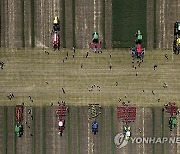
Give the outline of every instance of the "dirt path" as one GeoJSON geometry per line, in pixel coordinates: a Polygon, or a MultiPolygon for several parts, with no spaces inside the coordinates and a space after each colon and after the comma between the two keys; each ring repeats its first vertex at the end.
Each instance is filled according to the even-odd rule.
{"type": "MultiPolygon", "coordinates": [[[[155,137],[162,137],[162,109],[160,108],[155,108],[155,137]]],[[[160,153],[162,150],[162,145],[159,143],[155,143],[155,147],[156,153],[160,153]]]]}
{"type": "MultiPolygon", "coordinates": [[[[176,127],[171,131],[170,132],[169,125],[169,121],[170,115],[169,113],[165,113],[164,120],[164,130],[165,134],[164,136],[169,138],[172,137],[172,138],[178,136],[177,133],[177,127],[176,127]]],[[[177,143],[173,143],[173,140],[171,143],[167,142],[164,144],[164,147],[165,153],[170,153],[168,154],[175,153],[177,152],[177,143]],[[172,148],[169,148],[170,147],[172,148]]]]}
{"type": "MultiPolygon", "coordinates": [[[[65,129],[61,137],[59,134],[57,133],[59,133],[58,128],[58,122],[57,124],[58,117],[57,119],[56,114],[53,114],[53,132],[54,148],[53,146],[55,153],[55,154],[62,153],[67,153],[68,147],[67,142],[66,144],[67,136],[67,130],[68,132],[67,127],[68,129],[67,120],[67,116],[65,120],[66,121],[65,125],[65,129]]],[[[57,109],[57,108],[56,106],[53,110],[54,113],[57,109]]]]}
{"type": "Polygon", "coordinates": [[[0,107],[0,114],[1,112],[0,117],[1,126],[0,129],[0,144],[1,142],[0,147],[0,153],[3,153],[3,133],[4,135],[3,130],[3,117],[4,119],[3,115],[4,111],[3,112],[3,107],[0,107]]]}
{"type": "Polygon", "coordinates": [[[56,116],[55,115],[55,107],[46,107],[46,153],[50,153],[55,154],[56,152],[56,147],[57,145],[55,143],[55,139],[58,134],[57,133],[56,129],[55,128],[57,127],[55,127],[57,123],[55,120],[56,116]]]}
{"type": "Polygon", "coordinates": [[[28,107],[24,107],[23,120],[23,128],[24,130],[23,134],[21,138],[16,138],[16,149],[18,150],[16,150],[18,154],[25,154],[23,153],[31,154],[32,152],[32,136],[29,134],[32,134],[32,123],[31,114],[28,114],[28,109],[31,109],[32,112],[32,108],[28,107]],[[24,143],[23,145],[22,147],[22,143],[24,143]],[[27,125],[26,123],[27,121],[27,125]]]}
{"type": "Polygon", "coordinates": [[[42,135],[41,124],[41,108],[39,107],[37,107],[35,111],[35,119],[34,117],[35,123],[35,132],[36,130],[35,135],[35,153],[41,153],[42,151],[42,138],[41,133],[42,135]]]}
{"type": "Polygon", "coordinates": [[[24,1],[24,22],[25,30],[24,28],[25,34],[25,47],[31,47],[31,21],[32,23],[31,18],[31,1],[24,1]]]}
{"type": "Polygon", "coordinates": [[[112,46],[112,17],[111,19],[112,15],[112,0],[107,0],[109,1],[105,1],[105,34],[106,44],[106,48],[111,48],[112,46]]]}
{"type": "Polygon", "coordinates": [[[7,107],[7,123],[8,121],[7,126],[7,153],[11,153],[13,150],[13,144],[14,146],[13,142],[14,128],[13,121],[14,115],[13,117],[14,113],[13,115],[14,111],[14,108],[12,107],[7,107]]]}
{"type": "Polygon", "coordinates": [[[73,24],[72,9],[72,1],[65,1],[65,7],[66,5],[65,14],[65,19],[66,17],[65,22],[65,30],[66,34],[65,35],[66,43],[66,47],[68,48],[72,48],[73,44],[73,24]]]}
{"type": "Polygon", "coordinates": [[[89,154],[89,153],[91,150],[91,142],[89,137],[90,129],[89,129],[87,121],[88,121],[88,108],[86,107],[81,107],[79,112],[80,114],[80,133],[81,137],[80,142],[80,154],[85,154],[85,153],[89,154]]]}
{"type": "Polygon", "coordinates": [[[94,12],[94,1],[90,0],[85,0],[87,1],[81,0],[77,0],[76,3],[75,12],[76,16],[76,44],[77,48],[88,48],[88,45],[91,40],[92,36],[91,36],[94,30],[94,12]]]}
{"type": "MultiPolygon", "coordinates": [[[[153,119],[152,114],[152,109],[150,108],[142,108],[144,109],[144,113],[143,116],[144,114],[143,120],[142,122],[144,123],[143,126],[144,124],[143,129],[141,126],[142,134],[145,138],[146,137],[154,137],[153,134],[153,122],[152,117],[153,119]]],[[[143,154],[144,152],[144,154],[149,153],[153,153],[153,144],[144,144],[143,154]]]]}
{"type": "MultiPolygon", "coordinates": [[[[180,116],[178,116],[177,119],[178,119],[177,122],[178,123],[177,126],[177,135],[179,138],[180,134],[180,116]]],[[[180,153],[180,144],[177,144],[177,153],[180,153]]]]}
{"type": "Polygon", "coordinates": [[[101,153],[101,149],[102,143],[101,145],[102,140],[102,136],[101,133],[103,128],[102,128],[103,126],[100,120],[101,119],[101,115],[97,116],[99,117],[93,118],[88,120],[88,128],[89,126],[88,132],[90,140],[91,146],[91,151],[90,149],[89,153],[92,154],[90,153],[99,154],[101,153]],[[95,120],[97,121],[99,125],[98,132],[95,134],[93,134],[92,129],[92,122],[96,121],[95,120]]]}
{"type": "MultiPolygon", "coordinates": [[[[71,153],[75,154],[79,154],[78,153],[80,149],[78,149],[79,147],[79,140],[78,142],[79,138],[78,133],[79,129],[78,131],[79,126],[78,126],[80,122],[78,118],[78,109],[76,108],[71,107],[70,110],[69,114],[70,116],[70,122],[71,126],[70,124],[71,128],[70,126],[71,138],[71,153]]],[[[66,130],[68,127],[67,125],[66,130]]]]}

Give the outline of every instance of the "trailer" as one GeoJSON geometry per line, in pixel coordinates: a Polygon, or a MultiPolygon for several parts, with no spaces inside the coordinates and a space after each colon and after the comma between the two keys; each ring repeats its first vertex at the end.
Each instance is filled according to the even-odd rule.
{"type": "Polygon", "coordinates": [[[58,128],[59,132],[58,133],[61,137],[65,128],[65,119],[68,109],[68,108],[64,102],[61,103],[61,105],[60,103],[56,112],[58,118],[57,123],[58,121],[58,128]]]}
{"type": "Polygon", "coordinates": [[[124,107],[118,106],[117,109],[117,117],[120,121],[121,120],[126,123],[126,124],[130,122],[134,122],[136,118],[136,107],[122,106],[124,107]]]}
{"type": "Polygon", "coordinates": [[[100,104],[89,104],[88,107],[88,115],[89,119],[91,122],[91,130],[94,135],[98,132],[98,128],[99,124],[96,118],[101,114],[101,108],[100,104]]]}
{"type": "Polygon", "coordinates": [[[164,106],[166,113],[169,113],[170,115],[169,121],[169,125],[170,131],[174,130],[172,129],[176,127],[177,123],[177,117],[176,116],[178,111],[178,107],[176,106],[175,102],[171,103],[170,102],[164,105],[164,106]]]}

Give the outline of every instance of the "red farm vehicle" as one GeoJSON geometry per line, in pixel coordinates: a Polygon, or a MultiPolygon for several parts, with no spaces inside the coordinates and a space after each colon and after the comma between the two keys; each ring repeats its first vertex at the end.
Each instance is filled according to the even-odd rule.
{"type": "Polygon", "coordinates": [[[16,122],[15,131],[18,137],[21,137],[23,134],[23,127],[22,123],[23,117],[23,106],[21,105],[17,105],[16,108],[16,122]]]}
{"type": "Polygon", "coordinates": [[[136,117],[136,107],[132,107],[126,106],[122,107],[118,106],[117,109],[117,118],[121,120],[126,123],[126,124],[130,122],[135,121],[136,117]]]}
{"type": "Polygon", "coordinates": [[[131,136],[131,127],[127,125],[129,124],[127,123],[134,122],[136,118],[136,107],[123,106],[123,107],[118,106],[117,109],[117,117],[118,119],[123,121],[125,124],[123,128],[124,139],[127,140],[129,140],[131,136]]]}
{"type": "Polygon", "coordinates": [[[176,116],[178,111],[178,107],[174,105],[176,104],[174,103],[169,103],[164,105],[165,109],[166,112],[169,113],[170,113],[169,124],[170,131],[172,131],[173,127],[174,129],[177,124],[177,117],[176,116]]]}
{"type": "Polygon", "coordinates": [[[56,49],[60,50],[60,37],[59,32],[57,32],[55,31],[52,35],[53,49],[56,50],[56,49]]]}
{"type": "Polygon", "coordinates": [[[61,137],[62,135],[62,134],[65,128],[65,117],[67,113],[68,108],[65,103],[61,103],[61,105],[60,103],[56,112],[56,113],[58,117],[58,128],[59,132],[58,135],[59,133],[61,137]]]}

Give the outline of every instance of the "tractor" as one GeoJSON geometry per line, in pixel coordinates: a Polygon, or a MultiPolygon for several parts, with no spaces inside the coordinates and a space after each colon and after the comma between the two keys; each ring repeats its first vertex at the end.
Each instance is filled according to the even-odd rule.
{"type": "Polygon", "coordinates": [[[56,112],[56,113],[58,117],[58,122],[57,120],[58,124],[58,130],[60,131],[58,133],[61,137],[65,128],[65,117],[67,113],[68,108],[64,102],[60,103],[62,104],[59,104],[58,108],[56,112]]]}
{"type": "Polygon", "coordinates": [[[89,119],[92,123],[91,124],[92,133],[95,135],[98,131],[98,127],[99,125],[95,118],[97,118],[101,113],[101,106],[98,104],[89,104],[88,107],[88,115],[89,119]]]}
{"type": "Polygon", "coordinates": [[[123,129],[124,138],[126,141],[130,141],[129,140],[131,136],[131,130],[130,126],[126,125],[125,125],[123,129]]]}
{"type": "Polygon", "coordinates": [[[23,134],[23,125],[18,125],[18,123],[15,127],[15,132],[17,136],[17,137],[21,137],[23,134]]]}
{"type": "Polygon", "coordinates": [[[16,121],[15,132],[19,138],[20,137],[23,135],[23,127],[22,123],[23,117],[23,106],[21,105],[17,105],[16,108],[16,121]]]}
{"type": "Polygon", "coordinates": [[[169,113],[170,113],[169,124],[170,131],[174,130],[173,129],[173,127],[174,129],[177,124],[177,117],[176,116],[178,111],[178,107],[174,105],[176,104],[174,103],[170,103],[169,101],[169,103],[164,105],[165,109],[166,112],[169,113]]]}
{"type": "Polygon", "coordinates": [[[180,22],[178,21],[177,20],[174,24],[174,35],[173,46],[173,50],[174,54],[179,54],[180,50],[180,22]]]}
{"type": "Polygon", "coordinates": [[[96,32],[95,31],[92,35],[92,41],[89,45],[89,47],[92,51],[96,53],[96,52],[101,53],[102,53],[101,46],[101,41],[99,41],[99,34],[96,32]]]}
{"type": "Polygon", "coordinates": [[[58,119],[59,133],[61,137],[63,132],[63,131],[65,128],[65,120],[63,119],[58,119]]]}
{"type": "Polygon", "coordinates": [[[170,117],[169,120],[169,125],[170,131],[172,131],[173,127],[174,129],[177,124],[177,118],[175,117],[170,117]]]}
{"type": "Polygon", "coordinates": [[[92,131],[94,135],[98,132],[98,122],[96,120],[92,122],[92,131]]]}
{"type": "Polygon", "coordinates": [[[178,54],[177,55],[180,53],[180,36],[178,36],[174,38],[173,45],[173,50],[174,54],[178,54]]]}
{"type": "Polygon", "coordinates": [[[128,123],[133,122],[136,120],[136,107],[131,107],[127,105],[122,107],[120,106],[118,106],[117,109],[117,117],[120,121],[121,119],[124,124],[123,131],[124,139],[125,141],[129,141],[131,136],[131,128],[128,123]]]}
{"type": "Polygon", "coordinates": [[[55,15],[53,22],[53,31],[55,32],[56,31],[60,31],[60,21],[58,17],[56,16],[55,15]]]}
{"type": "Polygon", "coordinates": [[[137,63],[139,67],[140,65],[143,61],[145,52],[145,48],[144,47],[143,49],[141,44],[137,44],[136,46],[130,49],[132,58],[132,63],[134,63],[135,59],[137,59],[137,63]]]}

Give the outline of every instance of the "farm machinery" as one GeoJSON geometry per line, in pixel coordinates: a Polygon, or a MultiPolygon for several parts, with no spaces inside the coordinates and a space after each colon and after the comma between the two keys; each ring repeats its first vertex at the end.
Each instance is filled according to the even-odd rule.
{"type": "Polygon", "coordinates": [[[23,106],[21,105],[17,105],[16,108],[16,119],[15,132],[17,136],[17,137],[21,137],[23,134],[23,127],[22,123],[23,117],[23,106]]]}
{"type": "Polygon", "coordinates": [[[60,103],[56,112],[58,119],[57,121],[58,125],[58,129],[59,131],[58,133],[61,137],[65,128],[65,117],[67,113],[68,108],[64,102],[61,103],[61,105],[60,103]]]}
{"type": "Polygon", "coordinates": [[[136,36],[135,45],[134,47],[130,48],[131,55],[133,60],[132,62],[133,64],[136,59],[137,59],[138,66],[140,66],[140,65],[143,61],[145,53],[145,48],[142,47],[142,35],[140,31],[141,30],[138,30],[135,35],[136,36]]]}
{"type": "Polygon", "coordinates": [[[56,50],[58,50],[56,49],[60,50],[60,37],[59,32],[55,31],[52,35],[53,49],[56,50]]]}
{"type": "Polygon", "coordinates": [[[122,106],[124,107],[118,106],[117,109],[117,117],[120,121],[121,119],[123,123],[124,121],[123,132],[124,136],[124,140],[128,141],[130,139],[131,135],[131,127],[127,125],[129,124],[127,123],[134,122],[136,118],[136,107],[122,106]]]}
{"type": "Polygon", "coordinates": [[[98,122],[96,120],[92,122],[92,130],[93,134],[96,134],[98,131],[98,122]]]}
{"type": "Polygon", "coordinates": [[[95,135],[98,131],[98,127],[99,125],[95,118],[99,116],[100,113],[101,115],[101,106],[98,104],[89,104],[89,110],[88,108],[89,114],[89,119],[92,119],[91,130],[92,128],[92,133],[95,135]]]}
{"type": "Polygon", "coordinates": [[[173,51],[175,54],[179,54],[180,50],[180,22],[178,21],[177,20],[174,24],[174,34],[173,47],[173,51]]]}
{"type": "Polygon", "coordinates": [[[97,41],[99,42],[91,42],[89,45],[90,50],[96,53],[102,53],[101,46],[101,41],[97,41]]]}
{"type": "Polygon", "coordinates": [[[93,38],[91,43],[89,45],[90,50],[91,50],[96,53],[97,52],[98,53],[102,53],[101,46],[101,41],[99,41],[99,34],[96,32],[95,31],[92,35],[93,38]]]}
{"type": "Polygon", "coordinates": [[[53,22],[53,31],[60,31],[60,21],[58,17],[56,16],[55,15],[53,22]]]}
{"type": "Polygon", "coordinates": [[[170,113],[169,124],[170,131],[172,131],[175,127],[177,124],[177,117],[176,116],[178,111],[178,107],[174,105],[176,104],[174,103],[167,103],[169,104],[165,104],[165,111],[168,113],[170,113]]]}
{"type": "Polygon", "coordinates": [[[52,38],[53,48],[54,50],[58,49],[59,51],[60,47],[60,21],[58,17],[56,16],[55,15],[53,22],[53,29],[51,35],[52,33],[52,38]]]}

